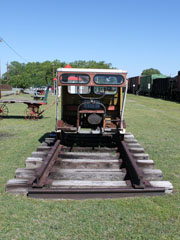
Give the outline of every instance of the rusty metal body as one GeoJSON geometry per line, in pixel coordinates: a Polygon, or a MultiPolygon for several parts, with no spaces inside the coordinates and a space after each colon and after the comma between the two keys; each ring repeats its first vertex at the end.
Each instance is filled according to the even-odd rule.
{"type": "Polygon", "coordinates": [[[123,134],[125,130],[123,123],[123,114],[125,102],[125,98],[123,98],[126,94],[127,81],[126,79],[127,71],[108,69],[83,69],[63,68],[57,70],[58,81],[57,85],[61,87],[61,116],[57,120],[57,124],[56,128],[58,132],[73,132],[78,133],[84,129],[89,129],[94,130],[99,129],[103,133],[107,131],[108,133],[121,131],[123,134]]]}

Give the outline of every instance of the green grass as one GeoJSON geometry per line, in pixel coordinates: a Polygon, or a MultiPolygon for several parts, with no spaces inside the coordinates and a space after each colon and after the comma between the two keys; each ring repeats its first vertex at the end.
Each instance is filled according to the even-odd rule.
{"type": "MultiPolygon", "coordinates": [[[[11,118],[5,119],[0,121],[0,239],[65,239],[84,239],[144,239],[180,239],[180,129],[180,105],[177,103],[165,101],[157,99],[128,95],[125,116],[128,131],[132,132],[155,162],[155,166],[163,171],[164,179],[171,181],[175,188],[173,194],[160,197],[146,197],[106,200],[86,200],[82,201],[62,200],[63,201],[29,199],[24,196],[17,196],[5,193],[5,185],[8,179],[14,178],[15,169],[25,166],[25,160],[36,148],[40,144],[38,140],[44,133],[51,132],[55,127],[55,108],[54,106],[45,112],[43,119],[36,121],[27,121],[22,118],[26,105],[22,104],[8,104],[11,118]]],[[[54,102],[54,96],[49,96],[49,103],[54,102]]]]}

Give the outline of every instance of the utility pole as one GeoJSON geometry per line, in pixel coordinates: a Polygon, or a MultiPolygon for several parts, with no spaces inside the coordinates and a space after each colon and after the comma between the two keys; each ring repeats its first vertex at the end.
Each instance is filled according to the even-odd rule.
{"type": "Polygon", "coordinates": [[[53,80],[54,78],[54,63],[52,63],[53,71],[53,80]]]}
{"type": "Polygon", "coordinates": [[[1,84],[1,59],[0,61],[0,86],[1,84]]]}
{"type": "MultiPolygon", "coordinates": [[[[1,97],[1,60],[0,62],[0,99],[1,97]]],[[[0,38],[0,42],[2,42],[2,38],[0,38]]]]}
{"type": "Polygon", "coordinates": [[[7,83],[8,81],[8,61],[7,63],[7,83]]]}
{"type": "Polygon", "coordinates": [[[1,60],[0,62],[0,99],[1,97],[1,60]]]}

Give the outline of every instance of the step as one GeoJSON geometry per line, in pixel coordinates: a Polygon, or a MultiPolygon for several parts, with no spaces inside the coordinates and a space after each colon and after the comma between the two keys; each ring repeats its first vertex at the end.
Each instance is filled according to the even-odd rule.
{"type": "Polygon", "coordinates": [[[137,165],[141,168],[154,168],[154,161],[152,160],[136,160],[137,165]]]}
{"type": "Polygon", "coordinates": [[[127,144],[132,143],[138,143],[138,141],[136,139],[132,138],[133,139],[129,138],[124,138],[124,140],[127,144]]]}
{"type": "Polygon", "coordinates": [[[51,188],[84,188],[112,188],[127,187],[127,185],[126,181],[81,181],[73,180],[75,181],[69,180],[62,180],[60,181],[56,180],[52,182],[51,188]]]}
{"type": "Polygon", "coordinates": [[[43,158],[47,156],[47,152],[32,152],[32,157],[37,158],[43,158]]]}
{"type": "Polygon", "coordinates": [[[90,169],[97,168],[97,169],[104,168],[112,168],[119,169],[120,165],[119,160],[103,160],[85,159],[60,159],[58,162],[57,160],[55,165],[65,169],[76,168],[82,169],[87,168],[92,168],[90,169]]]}
{"type": "Polygon", "coordinates": [[[26,179],[12,179],[8,180],[8,181],[6,185],[6,191],[9,192],[16,194],[27,194],[28,190],[28,181],[30,180],[26,179]]]}
{"type": "Polygon", "coordinates": [[[128,149],[130,150],[129,151],[133,153],[144,153],[144,151],[145,153],[144,148],[140,148],[132,147],[128,149]]]}
{"type": "Polygon", "coordinates": [[[18,168],[15,172],[15,177],[18,179],[30,179],[35,176],[35,170],[33,169],[22,168],[18,168]]]}
{"type": "Polygon", "coordinates": [[[126,145],[130,148],[135,148],[133,147],[138,148],[142,148],[141,144],[137,143],[129,143],[126,145]]]}
{"type": "Polygon", "coordinates": [[[169,194],[173,192],[173,185],[168,181],[150,181],[150,184],[154,187],[161,187],[165,188],[165,193],[169,194]]]}
{"type": "Polygon", "coordinates": [[[126,173],[121,171],[123,170],[117,169],[94,169],[53,169],[49,177],[50,179],[59,180],[87,180],[106,181],[119,181],[124,180],[125,174],[126,173]]]}
{"type": "Polygon", "coordinates": [[[134,135],[132,134],[125,134],[124,137],[124,139],[134,139],[134,135]]]}
{"type": "Polygon", "coordinates": [[[143,173],[143,177],[144,175],[145,179],[150,180],[154,180],[159,181],[157,180],[162,180],[162,175],[163,177],[162,171],[158,169],[151,169],[147,168],[149,169],[142,169],[143,173]]]}
{"type": "Polygon", "coordinates": [[[60,158],[69,159],[82,159],[86,158],[93,159],[118,159],[118,154],[114,153],[114,155],[111,153],[97,153],[99,154],[90,152],[89,153],[81,152],[62,152],[64,153],[60,153],[59,156],[60,158]]]}
{"type": "Polygon", "coordinates": [[[40,158],[28,157],[26,160],[26,168],[29,168],[34,169],[40,167],[42,163],[43,159],[44,158],[40,158]]]}
{"type": "Polygon", "coordinates": [[[134,153],[133,155],[135,159],[144,160],[142,159],[147,159],[148,160],[149,159],[149,155],[145,153],[134,153]]]}
{"type": "Polygon", "coordinates": [[[123,135],[127,136],[125,135],[132,135],[132,133],[130,132],[127,132],[123,135]]]}
{"type": "Polygon", "coordinates": [[[47,146],[42,145],[38,147],[37,150],[37,151],[42,152],[49,152],[50,151],[52,147],[48,146],[47,146]]]}

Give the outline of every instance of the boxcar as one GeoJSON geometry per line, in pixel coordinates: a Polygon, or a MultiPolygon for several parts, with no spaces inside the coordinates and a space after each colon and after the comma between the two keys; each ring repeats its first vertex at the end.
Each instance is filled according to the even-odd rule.
{"type": "Polygon", "coordinates": [[[167,99],[172,99],[174,98],[173,93],[173,89],[175,89],[177,85],[177,78],[173,78],[167,77],[169,78],[158,78],[154,79],[152,89],[152,95],[156,97],[161,97],[167,99]]]}
{"type": "Polygon", "coordinates": [[[125,134],[125,125],[123,117],[127,90],[127,72],[125,71],[114,69],[87,69],[65,68],[58,68],[57,73],[58,85],[61,89],[61,96],[60,100],[61,110],[61,115],[59,109],[58,105],[57,103],[56,120],[56,128],[58,133],[74,133],[79,134],[85,132],[92,133],[111,134],[117,132],[121,134],[125,134]]]}
{"type": "Polygon", "coordinates": [[[137,94],[140,87],[140,82],[141,76],[138,76],[134,77],[128,78],[128,92],[130,93],[137,94]]]}
{"type": "Polygon", "coordinates": [[[142,95],[151,95],[152,93],[152,91],[153,81],[158,78],[167,78],[167,76],[160,74],[153,74],[151,75],[141,76],[140,87],[139,93],[142,95]]]}
{"type": "Polygon", "coordinates": [[[177,82],[176,86],[172,91],[173,95],[175,100],[180,102],[180,72],[179,70],[177,77],[176,75],[177,82]]]}

